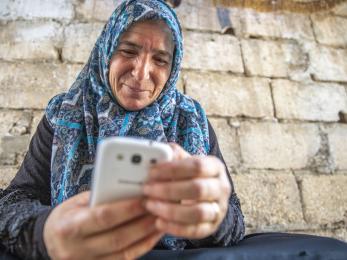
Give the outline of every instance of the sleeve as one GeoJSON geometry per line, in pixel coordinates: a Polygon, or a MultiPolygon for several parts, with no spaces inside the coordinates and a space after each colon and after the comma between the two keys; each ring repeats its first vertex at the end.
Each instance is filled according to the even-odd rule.
{"type": "Polygon", "coordinates": [[[29,149],[17,174],[8,187],[4,190],[0,190],[0,243],[7,249],[5,250],[23,259],[49,259],[46,250],[43,239],[43,230],[44,224],[51,210],[50,204],[50,168],[51,148],[53,137],[53,130],[44,116],[40,122],[36,131],[30,143],[29,149]]]}
{"type": "MultiPolygon", "coordinates": [[[[236,244],[243,239],[245,232],[244,217],[241,210],[241,206],[239,200],[235,191],[233,183],[230,175],[226,166],[227,174],[233,191],[229,199],[229,204],[227,213],[225,217],[220,226],[216,232],[210,236],[204,239],[196,240],[189,240],[190,247],[209,247],[228,246],[236,244]]],[[[210,151],[209,155],[213,155],[217,157],[225,164],[224,160],[219,147],[216,135],[209,121],[208,123],[209,127],[210,151]]]]}

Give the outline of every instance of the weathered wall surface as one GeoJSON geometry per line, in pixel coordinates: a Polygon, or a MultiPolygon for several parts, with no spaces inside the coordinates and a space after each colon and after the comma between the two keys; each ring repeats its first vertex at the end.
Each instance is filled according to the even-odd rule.
{"type": "MultiPolygon", "coordinates": [[[[184,28],[185,42],[185,57],[179,87],[186,93],[199,100],[204,107],[219,137],[219,141],[242,203],[247,225],[247,232],[262,231],[278,231],[301,232],[332,236],[347,241],[347,150],[346,146],[347,130],[347,3],[340,5],[328,12],[312,14],[286,13],[262,13],[247,9],[230,8],[217,10],[209,0],[187,0],[176,10],[184,28]],[[230,22],[232,27],[223,34],[221,25],[230,22]]],[[[54,95],[69,87],[87,59],[94,42],[116,3],[111,0],[1,0],[0,5],[0,186],[5,188],[18,169],[48,100],[54,95]]]]}

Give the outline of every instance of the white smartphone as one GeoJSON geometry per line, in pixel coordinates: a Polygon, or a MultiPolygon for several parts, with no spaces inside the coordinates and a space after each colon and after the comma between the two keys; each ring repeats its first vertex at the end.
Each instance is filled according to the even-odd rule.
{"type": "Polygon", "coordinates": [[[171,147],[166,144],[153,141],[126,137],[110,137],[103,140],[98,144],[95,164],[92,181],[92,188],[90,204],[92,206],[125,198],[130,198],[142,195],[142,184],[146,182],[149,168],[154,163],[166,161],[171,161],[173,157],[173,153],[171,147]]]}

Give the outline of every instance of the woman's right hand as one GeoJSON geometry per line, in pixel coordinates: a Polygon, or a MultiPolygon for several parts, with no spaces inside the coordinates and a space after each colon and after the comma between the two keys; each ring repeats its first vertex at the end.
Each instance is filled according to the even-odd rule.
{"type": "Polygon", "coordinates": [[[149,215],[142,204],[142,198],[130,199],[114,202],[93,207],[88,207],[90,192],[83,192],[67,200],[53,209],[46,221],[43,232],[44,240],[49,256],[53,259],[133,259],[137,258],[151,250],[163,234],[155,229],[155,216],[149,215]]]}

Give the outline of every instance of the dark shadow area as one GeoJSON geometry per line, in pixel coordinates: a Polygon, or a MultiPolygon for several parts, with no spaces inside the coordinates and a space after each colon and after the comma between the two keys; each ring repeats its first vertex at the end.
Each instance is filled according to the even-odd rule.
{"type": "MultiPolygon", "coordinates": [[[[193,249],[181,251],[159,250],[154,250],[140,259],[143,260],[173,260],[196,259],[203,260],[226,259],[230,260],[255,259],[259,260],[280,259],[296,260],[297,259],[314,260],[318,259],[347,260],[347,244],[336,239],[302,234],[272,233],[257,233],[248,235],[236,246],[224,248],[209,248],[193,249]]],[[[0,260],[14,260],[19,259],[7,254],[2,248],[0,256],[0,260]]]]}

